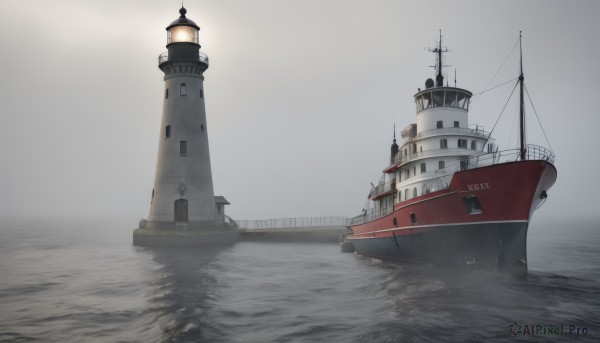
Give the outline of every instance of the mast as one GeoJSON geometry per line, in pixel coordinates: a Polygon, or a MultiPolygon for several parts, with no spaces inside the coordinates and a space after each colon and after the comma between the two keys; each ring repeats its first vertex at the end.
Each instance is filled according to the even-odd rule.
{"type": "Polygon", "coordinates": [[[520,49],[520,74],[519,78],[520,90],[520,160],[525,160],[526,149],[525,146],[525,127],[524,104],[524,76],[523,72],[522,51],[522,43],[521,36],[522,32],[520,31],[519,41],[520,49]]]}
{"type": "Polygon", "coordinates": [[[442,65],[442,39],[441,30],[440,28],[439,47],[433,51],[438,53],[438,74],[436,77],[437,86],[442,88],[443,84],[442,65]]]}

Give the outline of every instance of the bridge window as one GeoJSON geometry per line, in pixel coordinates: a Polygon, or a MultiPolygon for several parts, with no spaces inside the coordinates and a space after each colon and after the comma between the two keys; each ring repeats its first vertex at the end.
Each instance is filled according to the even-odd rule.
{"type": "Polygon", "coordinates": [[[443,121],[437,121],[437,129],[439,129],[443,128],[443,121]]]}
{"type": "Polygon", "coordinates": [[[409,190],[407,189],[405,189],[405,200],[408,200],[409,198],[409,190]]]}
{"type": "Polygon", "coordinates": [[[477,144],[475,140],[474,140],[472,141],[471,142],[471,149],[473,150],[477,150],[477,144]]]}
{"type": "Polygon", "coordinates": [[[410,171],[411,170],[407,169],[405,171],[405,180],[409,179],[410,177],[410,171]]]}
{"type": "Polygon", "coordinates": [[[469,102],[469,98],[466,94],[462,93],[458,93],[458,106],[459,108],[468,109],[469,102]]]}
{"type": "Polygon", "coordinates": [[[425,173],[426,171],[426,163],[421,163],[420,166],[421,173],[425,173]]]}
{"type": "Polygon", "coordinates": [[[417,112],[419,112],[423,110],[423,104],[422,97],[420,96],[416,98],[417,112]]]}
{"type": "Polygon", "coordinates": [[[440,107],[444,105],[444,91],[434,91],[433,94],[433,107],[440,107]]]}
{"type": "Polygon", "coordinates": [[[454,107],[458,106],[457,105],[457,92],[455,91],[447,91],[445,97],[445,106],[454,107]]]}
{"type": "Polygon", "coordinates": [[[426,93],[422,95],[423,103],[423,109],[427,109],[431,107],[431,95],[430,93],[426,93]]]}
{"type": "Polygon", "coordinates": [[[454,128],[459,128],[459,121],[454,121],[454,128]]]}
{"type": "Polygon", "coordinates": [[[439,161],[438,164],[438,169],[444,169],[445,167],[445,162],[443,161],[439,161]]]}
{"type": "Polygon", "coordinates": [[[467,168],[468,166],[468,162],[466,160],[462,160],[461,162],[460,160],[460,169],[461,171],[469,169],[467,168]]]}
{"type": "Polygon", "coordinates": [[[417,189],[415,186],[413,189],[413,198],[416,198],[417,196],[417,189]]]}
{"type": "Polygon", "coordinates": [[[422,187],[422,194],[425,194],[429,193],[427,187],[428,186],[424,184],[422,187]]]}
{"type": "Polygon", "coordinates": [[[462,148],[466,149],[467,147],[467,140],[465,139],[459,139],[458,142],[458,148],[462,148]]]}
{"type": "Polygon", "coordinates": [[[447,139],[441,139],[440,142],[440,149],[447,149],[447,139]]]}

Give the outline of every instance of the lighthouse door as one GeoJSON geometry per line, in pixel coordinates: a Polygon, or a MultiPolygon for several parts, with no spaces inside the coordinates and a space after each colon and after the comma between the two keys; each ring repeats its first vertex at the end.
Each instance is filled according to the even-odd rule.
{"type": "Polygon", "coordinates": [[[188,220],[188,203],[186,199],[179,199],[175,201],[174,206],[174,220],[177,222],[187,222],[188,220]]]}

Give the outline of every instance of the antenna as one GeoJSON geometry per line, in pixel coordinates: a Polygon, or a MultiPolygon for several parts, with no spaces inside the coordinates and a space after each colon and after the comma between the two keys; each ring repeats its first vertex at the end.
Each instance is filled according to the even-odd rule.
{"type": "Polygon", "coordinates": [[[425,48],[427,51],[435,53],[437,61],[436,65],[429,67],[435,68],[437,72],[436,81],[436,86],[443,86],[443,82],[444,78],[442,72],[443,67],[449,67],[443,64],[443,53],[451,51],[446,47],[442,47],[442,38],[441,29],[439,29],[439,40],[436,48],[425,48]]]}

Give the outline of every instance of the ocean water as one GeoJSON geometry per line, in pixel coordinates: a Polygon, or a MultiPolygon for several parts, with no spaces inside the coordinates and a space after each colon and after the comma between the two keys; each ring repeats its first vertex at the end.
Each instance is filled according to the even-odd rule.
{"type": "Polygon", "coordinates": [[[528,246],[530,274],[524,281],[490,273],[441,269],[434,266],[390,263],[341,252],[337,244],[323,244],[240,242],[232,247],[195,250],[159,250],[131,246],[133,223],[118,221],[61,221],[5,220],[0,223],[0,341],[13,342],[368,342],[590,341],[600,341],[600,225],[596,222],[553,222],[547,225],[534,223],[530,229],[528,246]]]}

